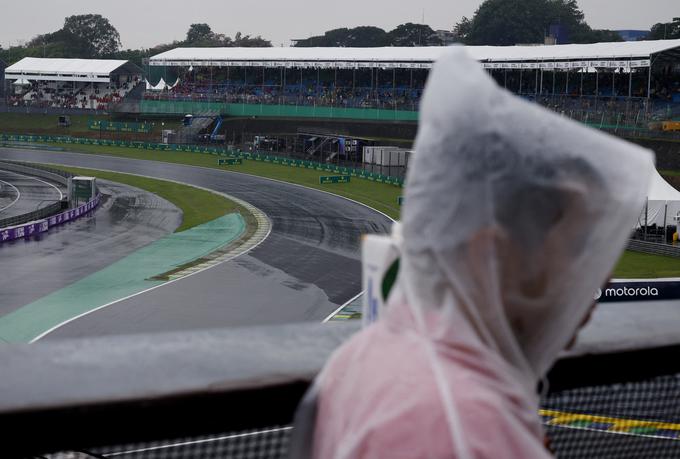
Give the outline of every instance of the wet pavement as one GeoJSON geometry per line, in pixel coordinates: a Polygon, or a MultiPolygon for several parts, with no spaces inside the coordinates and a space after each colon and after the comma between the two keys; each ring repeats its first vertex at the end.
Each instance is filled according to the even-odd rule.
{"type": "Polygon", "coordinates": [[[39,235],[30,240],[20,240],[0,244],[0,315],[4,315],[79,280],[84,277],[107,266],[142,247],[174,231],[181,223],[181,211],[171,203],[153,194],[124,185],[98,180],[98,185],[105,197],[99,207],[88,215],[39,235]]]}
{"type": "Polygon", "coordinates": [[[66,190],[61,184],[51,182],[45,179],[0,169],[0,219],[18,216],[38,210],[40,208],[48,206],[61,199],[66,190]]]}
{"type": "Polygon", "coordinates": [[[205,328],[321,320],[361,291],[359,240],[361,233],[387,232],[391,223],[388,218],[362,205],[339,197],[293,185],[241,174],[189,166],[84,154],[0,149],[0,158],[63,164],[133,173],[181,181],[227,193],[244,200],[264,211],[272,222],[272,233],[263,243],[247,254],[190,277],[185,278],[109,306],[68,324],[48,335],[45,339],[205,328]]]}

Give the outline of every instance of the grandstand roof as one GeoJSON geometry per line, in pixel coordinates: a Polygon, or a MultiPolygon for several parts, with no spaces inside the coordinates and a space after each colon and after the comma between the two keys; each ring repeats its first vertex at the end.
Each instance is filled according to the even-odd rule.
{"type": "Polygon", "coordinates": [[[20,78],[32,80],[55,81],[71,81],[104,82],[110,81],[110,75],[118,70],[127,73],[142,73],[138,67],[126,60],[78,59],[48,58],[40,58],[26,57],[5,69],[5,78],[10,80],[20,78]]]}
{"type": "MultiPolygon", "coordinates": [[[[303,67],[352,68],[370,67],[393,68],[428,68],[447,47],[387,47],[365,48],[310,48],[296,47],[242,48],[229,47],[225,48],[177,48],[152,57],[149,65],[209,66],[303,67]]],[[[649,67],[652,55],[675,50],[680,53],[680,40],[647,41],[543,46],[470,46],[466,47],[471,56],[489,67],[512,68],[534,68],[540,63],[547,63],[543,67],[649,67]]]]}

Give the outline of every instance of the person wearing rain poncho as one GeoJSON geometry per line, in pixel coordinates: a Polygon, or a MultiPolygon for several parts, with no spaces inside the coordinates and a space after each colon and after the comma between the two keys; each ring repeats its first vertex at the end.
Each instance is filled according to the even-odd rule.
{"type": "Polygon", "coordinates": [[[461,48],[452,48],[435,64],[425,90],[414,157],[407,176],[402,222],[403,237],[399,273],[382,318],[348,340],[328,361],[296,416],[291,457],[323,459],[375,458],[550,458],[538,414],[537,384],[572,339],[592,307],[595,292],[608,278],[642,209],[653,168],[653,157],[648,151],[587,128],[525,102],[500,89],[461,48]]]}

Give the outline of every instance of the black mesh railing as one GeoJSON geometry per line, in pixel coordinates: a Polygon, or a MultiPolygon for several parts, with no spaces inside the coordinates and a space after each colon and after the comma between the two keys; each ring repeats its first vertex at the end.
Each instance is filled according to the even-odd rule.
{"type": "MultiPolygon", "coordinates": [[[[30,454],[53,458],[176,458],[277,459],[287,457],[295,408],[312,378],[332,350],[358,327],[348,324],[299,325],[151,336],[105,338],[85,341],[56,341],[48,346],[0,350],[0,358],[10,370],[0,382],[0,421],[4,434],[0,457],[25,457],[30,454]],[[161,377],[165,379],[162,391],[157,387],[161,377]],[[135,354],[134,364],[126,358],[135,354]],[[19,381],[25,381],[23,387],[16,387],[19,381]]],[[[556,458],[680,458],[680,346],[562,358],[550,372],[538,415],[542,418],[548,440],[556,458]]]]}

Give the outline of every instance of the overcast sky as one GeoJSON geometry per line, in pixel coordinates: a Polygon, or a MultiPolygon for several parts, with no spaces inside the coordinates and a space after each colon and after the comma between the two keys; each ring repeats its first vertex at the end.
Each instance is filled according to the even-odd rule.
{"type": "MultiPolygon", "coordinates": [[[[0,0],[0,44],[6,47],[10,44],[26,41],[36,35],[57,30],[62,27],[64,17],[75,14],[98,13],[109,19],[119,32],[124,48],[140,48],[183,39],[190,23],[208,22],[213,31],[233,36],[238,30],[245,34],[260,35],[272,41],[275,46],[289,46],[291,38],[305,38],[333,28],[374,25],[388,30],[401,23],[424,21],[435,29],[450,29],[463,16],[471,16],[482,0],[422,0],[415,2],[392,0],[336,0],[332,1],[282,0],[229,1],[225,0],[118,0],[108,2],[86,0],[0,0]]],[[[593,28],[622,29],[648,29],[655,23],[669,20],[680,15],[680,0],[578,0],[588,22],[593,28]]]]}

